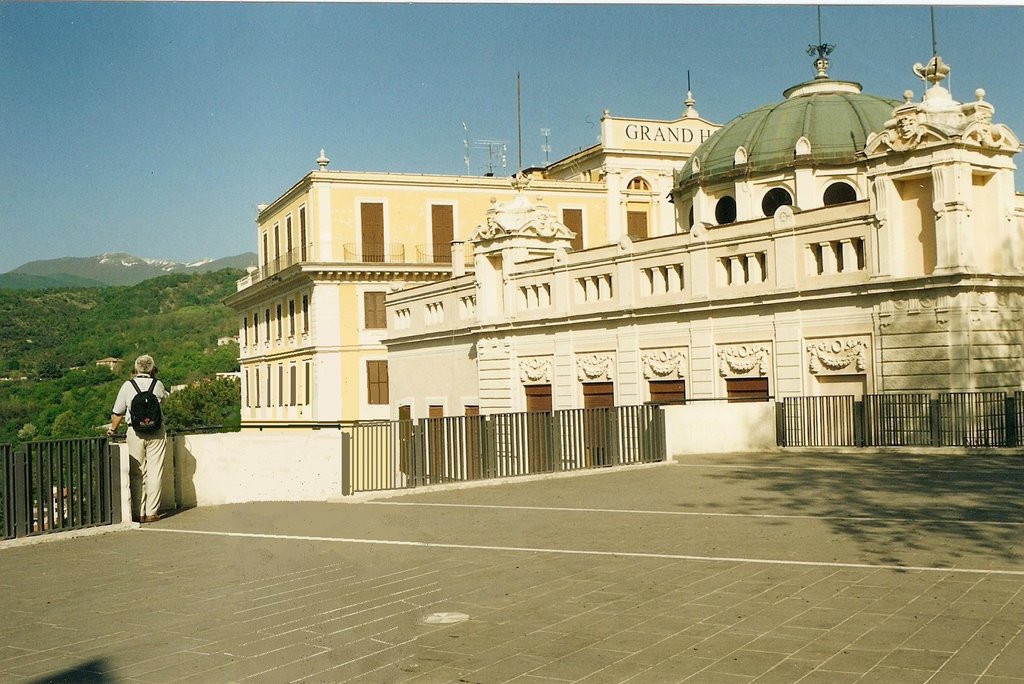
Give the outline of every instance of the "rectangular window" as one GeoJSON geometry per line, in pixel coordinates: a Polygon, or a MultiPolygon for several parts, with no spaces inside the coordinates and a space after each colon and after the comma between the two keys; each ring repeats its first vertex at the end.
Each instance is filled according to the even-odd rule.
{"type": "Polygon", "coordinates": [[[582,209],[562,209],[562,223],[576,234],[572,240],[571,247],[574,252],[584,248],[583,237],[583,213],[582,209]]]}
{"type": "Polygon", "coordinates": [[[368,388],[368,404],[380,405],[389,403],[388,390],[388,374],[387,361],[367,361],[366,365],[368,388]]]}
{"type": "Polygon", "coordinates": [[[524,386],[526,401],[526,408],[527,412],[550,412],[552,409],[552,388],[550,384],[545,384],[541,385],[528,385],[524,386]]]}
{"type": "Polygon", "coordinates": [[[303,333],[309,333],[309,316],[308,295],[302,295],[302,311],[303,329],[303,333]]]}
{"type": "Polygon", "coordinates": [[[311,400],[312,379],[311,370],[311,363],[307,361],[305,364],[304,392],[305,396],[305,405],[311,405],[311,400]]]}
{"type": "Polygon", "coordinates": [[[247,316],[243,318],[243,342],[244,346],[248,346],[249,342],[249,337],[248,318],[247,316]]]}
{"type": "Polygon", "coordinates": [[[768,401],[769,395],[768,378],[726,378],[726,386],[728,402],[732,403],[753,402],[761,402],[768,401]]]}
{"type": "Polygon", "coordinates": [[[290,366],[290,379],[289,406],[296,406],[297,398],[297,367],[293,362],[290,366]]]}
{"type": "Polygon", "coordinates": [[[257,367],[255,370],[255,404],[258,409],[261,405],[261,400],[260,369],[257,367]]]}
{"type": "Polygon", "coordinates": [[[467,417],[476,417],[480,415],[479,405],[468,405],[468,404],[464,406],[464,415],[467,417]]]}
{"type": "Polygon", "coordinates": [[[282,338],[283,329],[282,314],[282,305],[277,303],[276,308],[277,336],[278,341],[282,338]]]}
{"type": "Polygon", "coordinates": [[[292,222],[291,214],[286,217],[285,231],[286,233],[286,253],[291,256],[293,249],[292,222]]]}
{"type": "Polygon", "coordinates": [[[281,254],[280,247],[280,228],[279,224],[274,224],[274,249],[275,259],[279,258],[281,254]]]}
{"type": "Polygon", "coordinates": [[[293,298],[288,301],[289,311],[289,335],[294,338],[295,332],[295,302],[293,298]]]}
{"type": "Polygon", "coordinates": [[[634,239],[643,239],[648,237],[648,217],[646,211],[627,211],[627,232],[629,236],[634,239]]]}
{"type": "Polygon", "coordinates": [[[650,402],[658,404],[685,404],[685,380],[681,379],[675,380],[649,380],[650,402]]]}
{"type": "Polygon", "coordinates": [[[278,391],[278,406],[284,406],[284,377],[283,364],[278,364],[278,375],[277,379],[278,391]]]}
{"type": "Polygon", "coordinates": [[[245,390],[245,405],[247,408],[251,407],[251,398],[249,380],[249,372],[247,368],[243,373],[243,386],[245,390]]]}
{"type": "Polygon", "coordinates": [[[266,364],[266,399],[268,408],[273,406],[272,395],[272,370],[270,364],[266,364]]]}
{"type": "Polygon", "coordinates": [[[253,311],[253,324],[254,344],[259,344],[259,316],[258,312],[253,311]]]}
{"type": "Polygon", "coordinates": [[[454,238],[453,205],[431,205],[432,236],[432,259],[434,263],[451,263],[451,244],[454,238]]]}
{"type": "Polygon", "coordinates": [[[386,328],[385,292],[364,292],[364,327],[367,329],[381,329],[386,328]]]}
{"type": "Polygon", "coordinates": [[[583,383],[583,388],[584,408],[588,409],[595,408],[610,408],[614,406],[614,385],[610,382],[583,383]]]}
{"type": "Polygon", "coordinates": [[[269,343],[271,339],[271,313],[269,308],[265,310],[265,338],[267,343],[269,343]]]}
{"type": "Polygon", "coordinates": [[[307,242],[306,219],[306,210],[304,206],[299,208],[299,236],[301,260],[306,262],[307,258],[307,242]]]}
{"type": "Polygon", "coordinates": [[[262,241],[263,263],[266,267],[269,263],[268,234],[265,231],[262,235],[262,241]]]}
{"type": "Polygon", "coordinates": [[[384,225],[383,203],[362,203],[360,207],[361,223],[361,235],[362,261],[368,263],[380,263],[385,262],[384,225]]]}

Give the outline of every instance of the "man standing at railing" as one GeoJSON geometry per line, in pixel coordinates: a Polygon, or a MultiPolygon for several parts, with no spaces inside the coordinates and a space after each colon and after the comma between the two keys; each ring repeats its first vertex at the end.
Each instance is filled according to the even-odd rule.
{"type": "Polygon", "coordinates": [[[133,377],[122,384],[114,403],[108,435],[114,435],[123,419],[127,425],[127,441],[130,458],[130,470],[129,475],[132,500],[133,518],[142,523],[156,522],[159,518],[163,469],[166,447],[166,436],[159,404],[168,394],[162,383],[156,379],[156,368],[153,358],[148,355],[141,355],[135,360],[133,377]]]}

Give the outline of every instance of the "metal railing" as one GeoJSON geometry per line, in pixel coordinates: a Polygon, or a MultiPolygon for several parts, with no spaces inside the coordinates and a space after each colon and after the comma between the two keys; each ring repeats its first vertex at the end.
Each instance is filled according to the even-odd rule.
{"type": "Polygon", "coordinates": [[[855,446],[856,440],[854,396],[834,396],[784,397],[783,404],[784,446],[855,446]]]}
{"type": "Polygon", "coordinates": [[[357,243],[348,243],[343,245],[343,261],[347,263],[405,263],[405,248],[403,244],[375,244],[365,245],[357,243]]]}
{"type": "Polygon", "coordinates": [[[776,404],[778,413],[778,442],[780,446],[925,446],[996,447],[1024,445],[1024,392],[1019,391],[1008,397],[1005,392],[943,392],[933,396],[925,393],[869,394],[860,399],[850,396],[787,397],[776,404]]]}
{"type": "Polygon", "coordinates": [[[30,536],[117,523],[121,521],[119,448],[102,438],[84,438],[24,443],[17,450],[7,446],[0,448],[3,470],[0,508],[3,516],[2,530],[5,539],[30,536]]]}
{"type": "Polygon", "coordinates": [[[1013,400],[1013,405],[1009,406],[1007,413],[1011,420],[1008,426],[1008,431],[1012,436],[1011,443],[1015,446],[1024,446],[1024,391],[1016,391],[1012,399],[1008,399],[1008,402],[1013,400]]]}
{"type": "Polygon", "coordinates": [[[452,264],[452,251],[450,246],[430,245],[416,245],[416,259],[418,264],[452,264]]]}
{"type": "Polygon", "coordinates": [[[659,407],[647,405],[597,409],[576,409],[551,412],[517,413],[422,419],[415,421],[375,421],[340,425],[343,435],[343,494],[415,487],[431,484],[511,477],[532,474],[559,472],[624,464],[657,462],[666,459],[664,413],[659,407]]]}
{"type": "Polygon", "coordinates": [[[906,393],[902,394],[871,394],[863,396],[865,446],[930,446],[932,442],[932,430],[930,414],[931,400],[928,394],[920,393],[906,393]]]}

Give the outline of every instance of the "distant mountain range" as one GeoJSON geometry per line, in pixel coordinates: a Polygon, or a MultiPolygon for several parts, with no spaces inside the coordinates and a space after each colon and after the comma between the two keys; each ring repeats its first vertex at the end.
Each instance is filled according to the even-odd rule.
{"type": "Polygon", "coordinates": [[[208,259],[190,263],[139,257],[124,253],[108,253],[90,257],[69,257],[29,262],[4,274],[0,274],[0,288],[13,289],[46,289],[76,287],[102,287],[114,285],[133,285],[155,277],[175,273],[205,273],[227,268],[244,269],[257,263],[256,253],[248,252],[239,255],[212,260],[208,259]]]}

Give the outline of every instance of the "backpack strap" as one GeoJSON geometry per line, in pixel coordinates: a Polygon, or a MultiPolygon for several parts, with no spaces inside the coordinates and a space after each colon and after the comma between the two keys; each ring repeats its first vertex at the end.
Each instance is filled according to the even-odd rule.
{"type": "Polygon", "coordinates": [[[130,378],[129,381],[136,391],[138,393],[142,393],[141,389],[136,382],[134,378],[130,378]]]}

